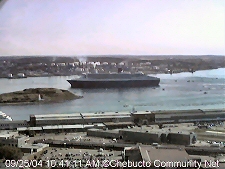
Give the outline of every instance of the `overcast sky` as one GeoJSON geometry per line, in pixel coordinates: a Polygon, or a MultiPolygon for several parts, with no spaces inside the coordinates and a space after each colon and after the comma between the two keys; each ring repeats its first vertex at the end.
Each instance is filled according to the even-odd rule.
{"type": "Polygon", "coordinates": [[[110,54],[143,54],[147,55],[164,54],[202,55],[206,54],[225,55],[225,0],[8,0],[0,9],[0,55],[87,55],[91,54],[95,55],[110,54]]]}

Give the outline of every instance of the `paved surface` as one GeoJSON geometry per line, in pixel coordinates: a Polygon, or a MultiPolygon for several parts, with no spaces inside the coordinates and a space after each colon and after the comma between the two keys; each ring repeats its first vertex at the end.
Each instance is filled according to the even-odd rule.
{"type": "Polygon", "coordinates": [[[109,143],[113,140],[109,139],[99,138],[94,137],[90,137],[86,136],[86,132],[79,132],[75,133],[64,133],[56,134],[52,133],[48,134],[38,134],[34,136],[36,137],[30,137],[29,143],[33,143],[36,140],[56,140],[65,141],[63,140],[69,141],[86,142],[94,142],[109,143]]]}
{"type": "Polygon", "coordinates": [[[38,156],[38,159],[43,161],[43,165],[45,163],[47,167],[59,166],[68,167],[66,166],[74,167],[74,166],[78,167],[82,166],[84,168],[92,162],[96,162],[96,166],[98,161],[102,161],[106,160],[110,161],[115,160],[122,160],[121,151],[115,151],[103,150],[102,148],[98,149],[83,149],[63,148],[48,148],[45,152],[38,156]]]}

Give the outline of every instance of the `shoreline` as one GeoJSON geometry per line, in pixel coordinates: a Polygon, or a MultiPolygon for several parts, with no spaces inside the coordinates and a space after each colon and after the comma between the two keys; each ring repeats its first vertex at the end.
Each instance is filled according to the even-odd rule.
{"type": "MultiPolygon", "coordinates": [[[[204,71],[216,70],[221,69],[225,69],[225,67],[220,67],[220,68],[206,69],[201,69],[193,71],[193,73],[190,71],[185,71],[175,72],[170,75],[176,74],[185,73],[189,73],[194,74],[195,72],[204,71]]],[[[156,74],[154,75],[161,74],[166,75],[171,73],[166,73],[160,72],[158,73],[154,72],[150,74],[156,74]]]]}
{"type": "Polygon", "coordinates": [[[30,88],[28,89],[21,90],[19,91],[11,92],[0,94],[0,104],[1,106],[8,105],[6,106],[15,105],[35,105],[52,103],[63,102],[70,100],[73,100],[82,98],[84,96],[79,96],[67,90],[60,89],[54,88],[30,88]]]}
{"type": "MultiPolygon", "coordinates": [[[[211,109],[218,107],[219,108],[224,108],[224,90],[224,78],[220,80],[202,80],[201,78],[195,79],[195,82],[199,81],[199,83],[187,83],[188,80],[196,74],[182,73],[179,75],[174,75],[175,78],[170,79],[171,75],[162,75],[162,79],[166,79],[160,86],[162,87],[155,90],[148,88],[133,90],[126,90],[122,91],[118,90],[101,90],[100,92],[97,90],[72,90],[65,80],[70,77],[37,78],[11,81],[5,80],[1,80],[3,85],[2,92],[17,91],[25,88],[41,86],[42,87],[54,87],[68,90],[73,92],[78,95],[84,95],[83,99],[58,103],[52,103],[40,105],[36,104],[12,105],[14,106],[6,105],[2,106],[1,110],[10,115],[16,120],[26,118],[25,116],[31,112],[38,114],[42,114],[43,112],[50,113],[61,113],[84,112],[109,111],[131,111],[133,106],[137,111],[156,110],[160,109],[164,110],[168,109],[172,110],[177,109],[194,109],[192,108],[200,109],[204,108],[211,109]],[[179,79],[189,76],[181,82],[179,79]],[[126,103],[129,107],[123,107],[126,103]],[[206,90],[207,95],[203,94],[206,90]],[[177,78],[178,82],[174,82],[177,78]],[[195,105],[197,101],[198,105],[195,105]],[[165,91],[162,90],[164,87],[165,91]]],[[[218,72],[218,75],[223,75],[224,69],[219,69],[219,71],[200,71],[196,76],[205,77],[209,76],[215,78],[218,72]]]]}
{"type": "MultiPolygon", "coordinates": [[[[13,103],[0,103],[0,106],[4,107],[5,106],[21,106],[36,105],[43,105],[50,104],[48,105],[57,104],[64,103],[68,101],[72,101],[70,100],[66,100],[64,101],[55,101],[41,102],[27,102],[13,103]]],[[[74,100],[78,99],[82,99],[84,97],[82,96],[76,96],[78,97],[74,100]]]]}
{"type": "MultiPolygon", "coordinates": [[[[225,70],[225,67],[218,67],[220,68],[206,69],[202,69],[196,70],[192,73],[191,71],[176,71],[171,74],[171,73],[167,72],[159,71],[160,72],[152,71],[141,71],[144,72],[146,74],[156,75],[159,74],[164,74],[162,75],[170,74],[172,75],[173,74],[187,73],[191,73],[194,74],[195,72],[202,71],[213,70],[222,69],[224,68],[225,70]]],[[[26,77],[16,78],[0,77],[0,79],[7,79],[11,80],[18,79],[23,79],[39,77],[59,77],[74,76],[79,76],[83,73],[79,74],[68,74],[64,75],[66,74],[56,75],[36,75],[30,76],[32,75],[27,75],[26,77]]]]}

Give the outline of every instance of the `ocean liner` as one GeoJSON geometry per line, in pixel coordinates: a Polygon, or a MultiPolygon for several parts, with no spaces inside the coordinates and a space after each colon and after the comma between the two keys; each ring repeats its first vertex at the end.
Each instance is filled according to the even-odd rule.
{"type": "Polygon", "coordinates": [[[0,122],[3,121],[12,121],[12,118],[1,111],[0,112],[0,122]]]}
{"type": "Polygon", "coordinates": [[[80,78],[77,79],[67,80],[71,85],[72,88],[126,88],[139,87],[158,86],[160,81],[160,79],[156,77],[148,76],[142,73],[137,73],[133,74],[129,73],[124,73],[123,74],[122,69],[118,69],[118,73],[103,74],[97,73],[93,74],[91,73],[87,74],[83,74],[80,78]]]}

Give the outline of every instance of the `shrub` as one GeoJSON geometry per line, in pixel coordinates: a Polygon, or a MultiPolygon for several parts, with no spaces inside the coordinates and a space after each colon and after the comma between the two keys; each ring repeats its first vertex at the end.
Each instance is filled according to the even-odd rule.
{"type": "Polygon", "coordinates": [[[0,159],[3,159],[4,158],[8,160],[17,160],[22,158],[23,154],[20,149],[16,147],[6,146],[1,146],[0,149],[0,159]]]}

